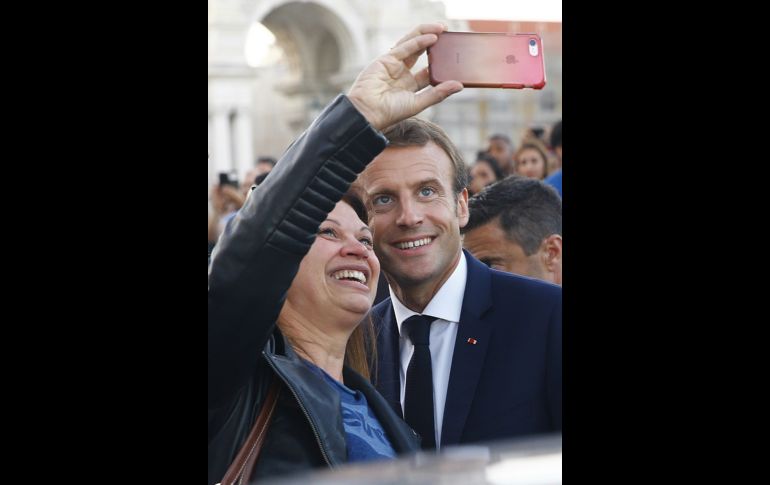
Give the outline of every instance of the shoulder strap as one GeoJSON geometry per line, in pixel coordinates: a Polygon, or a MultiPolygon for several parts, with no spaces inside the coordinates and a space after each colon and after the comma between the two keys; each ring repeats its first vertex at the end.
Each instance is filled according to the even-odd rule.
{"type": "Polygon", "coordinates": [[[266,400],[263,404],[255,423],[247,439],[230,466],[221,482],[221,485],[241,485],[248,482],[259,454],[276,405],[279,389],[279,379],[274,377],[267,394],[266,400]]]}

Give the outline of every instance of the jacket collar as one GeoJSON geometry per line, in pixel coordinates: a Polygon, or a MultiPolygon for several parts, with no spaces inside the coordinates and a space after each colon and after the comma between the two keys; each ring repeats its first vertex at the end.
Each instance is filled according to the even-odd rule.
{"type": "MultiPolygon", "coordinates": [[[[264,354],[271,366],[288,387],[305,413],[323,452],[332,467],[348,462],[344,426],[342,420],[340,399],[337,391],[326,383],[305,364],[288,343],[283,335],[276,329],[274,342],[268,342],[264,354]],[[283,355],[274,352],[283,350],[283,355]]],[[[399,453],[418,449],[419,442],[411,429],[390,408],[385,400],[364,377],[346,366],[343,369],[343,376],[346,386],[362,392],[387,434],[395,451],[399,453]]]]}
{"type": "Polygon", "coordinates": [[[306,417],[320,448],[322,453],[332,467],[337,466],[347,461],[347,454],[344,429],[340,409],[340,398],[336,391],[326,383],[305,364],[294,351],[276,327],[274,346],[271,348],[270,342],[263,353],[269,364],[286,385],[295,398],[306,417]],[[271,352],[280,348],[283,347],[283,354],[271,352]]]}

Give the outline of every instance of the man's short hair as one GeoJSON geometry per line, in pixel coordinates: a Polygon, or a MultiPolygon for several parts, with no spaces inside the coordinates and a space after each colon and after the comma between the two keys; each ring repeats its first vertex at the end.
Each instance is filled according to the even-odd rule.
{"type": "Polygon", "coordinates": [[[498,219],[500,225],[510,240],[520,245],[528,257],[538,251],[543,240],[553,234],[562,234],[562,202],[557,192],[550,186],[538,180],[516,175],[512,175],[487,187],[482,191],[469,199],[469,222],[461,231],[466,233],[493,220],[498,219]]]}
{"type": "Polygon", "coordinates": [[[492,135],[488,138],[488,141],[499,140],[504,142],[510,146],[513,147],[513,143],[510,137],[504,134],[497,133],[492,135]]]}
{"type": "Polygon", "coordinates": [[[543,138],[545,134],[545,128],[540,126],[535,126],[537,127],[531,127],[530,130],[533,136],[538,139],[543,140],[543,138]]]}
{"type": "Polygon", "coordinates": [[[391,126],[383,133],[388,140],[389,146],[400,147],[424,146],[431,141],[441,148],[448,156],[453,166],[454,174],[453,186],[455,197],[468,185],[468,176],[467,169],[461,154],[443,129],[434,123],[414,117],[402,121],[391,126]]]}
{"type": "Polygon", "coordinates": [[[257,160],[256,164],[265,163],[270,164],[274,168],[277,162],[278,161],[274,158],[269,156],[259,156],[257,160]]]}

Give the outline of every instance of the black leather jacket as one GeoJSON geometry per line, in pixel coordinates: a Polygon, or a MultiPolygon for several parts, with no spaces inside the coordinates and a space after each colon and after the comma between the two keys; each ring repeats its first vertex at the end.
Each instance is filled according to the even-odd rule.
{"type": "MultiPolygon", "coordinates": [[[[315,239],[318,227],[366,165],[387,146],[385,138],[370,126],[344,95],[340,95],[290,147],[264,182],[253,192],[239,212],[231,221],[215,247],[209,268],[208,295],[208,484],[219,482],[245,440],[258,414],[272,378],[280,378],[281,390],[273,420],[252,477],[298,472],[312,467],[335,466],[347,462],[346,444],[338,393],[302,363],[275,325],[289,288],[301,261],[315,239]]],[[[397,454],[418,449],[419,443],[414,433],[365,378],[346,367],[343,374],[345,384],[362,392],[381,423],[397,454]]]]}

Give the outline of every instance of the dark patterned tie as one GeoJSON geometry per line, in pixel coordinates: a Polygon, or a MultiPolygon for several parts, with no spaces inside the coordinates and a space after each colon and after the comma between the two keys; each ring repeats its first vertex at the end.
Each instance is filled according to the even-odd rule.
{"type": "Polygon", "coordinates": [[[406,421],[422,438],[422,449],[436,449],[434,421],[434,410],[431,355],[429,345],[430,325],[436,319],[430,316],[414,315],[406,320],[403,325],[407,335],[414,345],[414,351],[407,370],[406,379],[404,405],[404,417],[406,421]]]}

